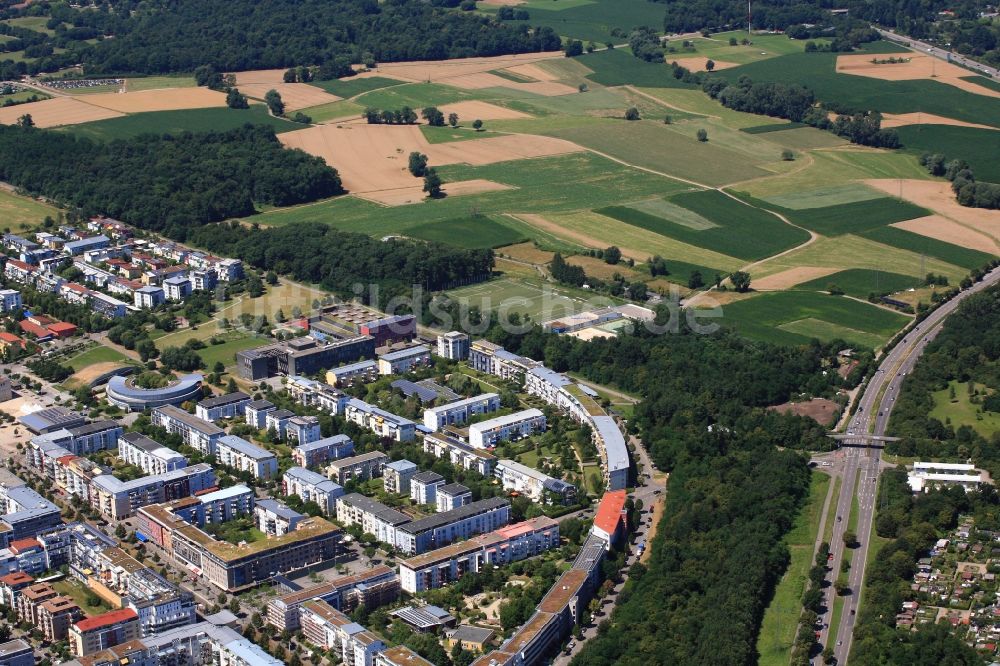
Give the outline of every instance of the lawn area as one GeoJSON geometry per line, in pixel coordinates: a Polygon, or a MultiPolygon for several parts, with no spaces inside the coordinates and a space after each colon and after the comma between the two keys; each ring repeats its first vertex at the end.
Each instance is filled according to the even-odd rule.
{"type": "Polygon", "coordinates": [[[320,88],[331,94],[347,99],[371,91],[402,83],[398,79],[376,76],[365,78],[350,78],[325,81],[313,81],[310,85],[320,88]]]}
{"type": "Polygon", "coordinates": [[[692,226],[692,220],[682,217],[674,218],[669,210],[664,209],[662,216],[623,206],[612,206],[596,211],[619,220],[678,240],[723,254],[747,260],[762,259],[805,242],[810,238],[806,232],[786,224],[772,214],[742,203],[715,190],[677,194],[668,201],[713,224],[712,228],[697,228],[692,226]]]}
{"type": "MultiPolygon", "coordinates": [[[[779,163],[781,150],[776,147],[771,154],[760,153],[755,160],[744,152],[728,147],[726,140],[712,141],[712,131],[708,142],[697,141],[696,132],[700,127],[693,122],[665,126],[660,120],[630,121],[608,119],[601,122],[584,126],[544,131],[549,135],[569,140],[634,165],[708,185],[715,186],[767,176],[773,173],[760,167],[767,162],[779,163]]],[[[756,140],[744,134],[742,139],[748,142],[756,140]]]]}
{"type": "Polygon", "coordinates": [[[463,287],[447,292],[450,297],[465,303],[469,307],[475,306],[483,310],[507,312],[530,316],[537,323],[589,309],[593,305],[587,303],[583,294],[579,295],[571,291],[535,280],[501,278],[474,285],[463,287]]]}
{"type": "MultiPolygon", "coordinates": [[[[1000,131],[981,128],[939,125],[910,125],[897,128],[897,132],[906,151],[917,156],[926,152],[946,154],[950,158],[962,158],[969,164],[978,179],[995,183],[1000,181],[1000,160],[996,159],[1000,152],[1000,131]]],[[[997,104],[995,98],[992,103],[997,104]]]]}
{"type": "MultiPolygon", "coordinates": [[[[993,412],[982,410],[981,405],[973,404],[970,400],[968,389],[968,384],[964,382],[951,381],[948,388],[932,393],[934,407],[928,415],[944,423],[949,423],[956,429],[963,425],[968,425],[985,438],[989,438],[1000,431],[1000,414],[993,412]],[[950,390],[955,391],[955,399],[950,398],[950,390]]],[[[977,384],[976,389],[981,395],[991,393],[990,389],[981,384],[977,384]]]]}
{"type": "Polygon", "coordinates": [[[802,599],[808,580],[808,573],[813,563],[814,547],[818,533],[823,507],[830,486],[831,476],[813,470],[808,499],[800,511],[791,530],[784,539],[792,556],[788,568],[775,590],[774,595],[764,615],[757,645],[760,666],[787,666],[802,610],[802,599]]]}
{"type": "Polygon", "coordinates": [[[227,108],[215,108],[137,113],[110,119],[66,126],[58,130],[102,141],[132,137],[147,133],[160,134],[179,134],[185,132],[222,131],[239,128],[248,123],[272,126],[276,133],[302,129],[303,125],[270,116],[263,104],[255,104],[246,110],[235,110],[227,108]]]}
{"type": "Polygon", "coordinates": [[[61,362],[65,365],[71,366],[76,373],[85,367],[99,363],[111,362],[118,363],[127,363],[131,361],[118,351],[109,347],[101,346],[96,346],[61,362]]]}
{"type": "Polygon", "coordinates": [[[718,321],[721,325],[730,326],[750,338],[779,343],[804,344],[814,337],[825,342],[839,338],[849,342],[873,348],[882,344],[903,327],[910,320],[906,316],[866,303],[846,298],[811,292],[789,291],[762,293],[752,298],[728,304],[723,309],[723,316],[718,321]]]}
{"type": "Polygon", "coordinates": [[[97,595],[92,593],[81,583],[68,576],[61,580],[51,583],[52,587],[59,593],[70,597],[84,612],[89,618],[113,610],[111,606],[97,595]],[[95,606],[87,603],[89,597],[96,598],[98,602],[95,606]]]}
{"type": "MultiPolygon", "coordinates": [[[[826,267],[840,269],[858,268],[870,270],[874,269],[912,276],[922,280],[928,272],[946,275],[952,284],[956,284],[968,273],[967,269],[919,252],[882,243],[871,237],[874,232],[867,232],[863,237],[850,234],[833,238],[822,238],[804,247],[777,258],[763,262],[749,270],[752,276],[761,277],[800,266],[826,267]]],[[[876,232],[895,231],[893,227],[886,227],[876,232]]]]}
{"type": "Polygon", "coordinates": [[[887,226],[870,230],[860,235],[881,243],[904,249],[968,269],[980,268],[993,259],[992,255],[983,252],[962,247],[901,229],[887,226]]]}
{"type": "Polygon", "coordinates": [[[486,216],[469,216],[467,217],[428,223],[408,229],[407,236],[454,245],[465,248],[493,248],[520,242],[526,239],[522,232],[512,228],[499,218],[486,216]]]}
{"type": "Polygon", "coordinates": [[[4,189],[0,189],[0,218],[3,222],[2,226],[8,227],[16,234],[21,224],[36,225],[41,223],[46,216],[58,219],[59,211],[52,206],[26,196],[21,196],[4,189]]]}
{"type": "Polygon", "coordinates": [[[240,351],[260,346],[269,343],[269,338],[230,333],[222,344],[214,344],[208,343],[204,349],[197,350],[198,355],[202,358],[207,369],[211,370],[217,362],[222,362],[227,368],[235,365],[235,354],[240,351]]]}
{"type": "Polygon", "coordinates": [[[867,299],[870,293],[884,294],[902,291],[922,284],[921,280],[915,276],[905,275],[873,269],[849,269],[796,285],[794,289],[803,290],[825,291],[833,284],[846,294],[858,298],[867,299]]]}
{"type": "Polygon", "coordinates": [[[600,156],[587,153],[528,160],[518,160],[483,166],[453,165],[441,167],[438,171],[445,182],[482,178],[512,186],[513,189],[482,194],[423,201],[417,204],[387,208],[353,197],[340,197],[310,205],[275,210],[256,216],[253,221],[270,226],[306,221],[320,221],[347,231],[354,231],[381,237],[388,234],[406,234],[410,228],[431,222],[465,218],[473,211],[486,215],[523,211],[535,213],[564,212],[595,208],[622,201],[633,201],[682,191],[688,187],[668,179],[620,165],[600,156]]]}
{"type": "MultiPolygon", "coordinates": [[[[550,27],[560,36],[602,43],[610,40],[621,42],[621,38],[612,37],[611,32],[615,27],[626,32],[639,25],[655,26],[658,30],[662,28],[664,10],[662,5],[645,0],[543,0],[530,0],[519,8],[528,9],[529,19],[525,21],[504,21],[510,24],[521,24],[532,28],[536,26],[550,27]]],[[[485,13],[495,14],[498,8],[479,4],[479,10],[485,13]]]]}
{"type": "Polygon", "coordinates": [[[194,78],[189,76],[151,76],[147,77],[130,78],[126,80],[126,89],[129,91],[134,91],[171,88],[180,88],[195,87],[196,83],[194,78]]]}

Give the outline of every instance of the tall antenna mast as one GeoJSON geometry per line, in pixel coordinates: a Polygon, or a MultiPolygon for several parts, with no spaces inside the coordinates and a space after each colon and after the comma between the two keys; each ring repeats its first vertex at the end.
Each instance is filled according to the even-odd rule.
{"type": "Polygon", "coordinates": [[[752,15],[751,8],[751,1],[753,0],[748,0],[748,39],[749,39],[751,32],[752,15]]]}

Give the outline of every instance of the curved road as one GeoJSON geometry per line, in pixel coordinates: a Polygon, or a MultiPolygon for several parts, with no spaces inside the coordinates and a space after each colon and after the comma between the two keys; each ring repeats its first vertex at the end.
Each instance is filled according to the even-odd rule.
{"type": "MultiPolygon", "coordinates": [[[[831,577],[836,580],[844,552],[843,534],[847,527],[853,500],[857,496],[859,511],[856,534],[860,545],[854,551],[848,578],[849,593],[845,595],[837,633],[837,645],[833,646],[837,664],[844,666],[848,660],[867,561],[869,540],[872,527],[878,478],[883,468],[880,458],[881,448],[866,446],[866,435],[884,436],[902,380],[912,369],[928,344],[938,333],[945,318],[953,312],[965,298],[1000,281],[1000,266],[990,272],[981,280],[937,308],[911,330],[882,360],[878,369],[864,390],[856,412],[849,422],[847,435],[856,434],[858,439],[844,439],[842,488],[836,511],[841,520],[835,521],[831,544],[831,577]]],[[[824,645],[828,639],[835,595],[832,585],[826,589],[827,609],[822,617],[825,625],[821,632],[820,643],[824,645]]],[[[822,663],[818,656],[813,663],[822,663]]]]}

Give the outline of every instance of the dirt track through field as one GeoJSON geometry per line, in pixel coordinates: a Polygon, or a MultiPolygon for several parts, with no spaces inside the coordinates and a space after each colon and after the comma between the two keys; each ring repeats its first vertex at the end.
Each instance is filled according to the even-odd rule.
{"type": "Polygon", "coordinates": [[[867,54],[843,55],[837,57],[836,72],[890,81],[919,80],[923,79],[934,80],[979,95],[1000,98],[1000,92],[966,81],[962,77],[973,76],[972,72],[958,66],[924,54],[909,51],[904,53],[871,55],[867,54]],[[906,58],[908,62],[876,64],[872,62],[873,58],[884,60],[891,57],[906,58]]]}
{"type": "Polygon", "coordinates": [[[36,127],[45,128],[76,124],[119,117],[124,114],[113,110],[86,103],[77,98],[67,97],[54,97],[41,101],[0,108],[0,124],[8,125],[15,124],[20,117],[27,114],[31,116],[36,127]]]}

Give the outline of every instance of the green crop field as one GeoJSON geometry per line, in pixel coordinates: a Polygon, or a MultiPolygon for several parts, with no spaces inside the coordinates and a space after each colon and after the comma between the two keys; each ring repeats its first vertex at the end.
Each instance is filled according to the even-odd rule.
{"type": "Polygon", "coordinates": [[[325,123],[337,118],[357,118],[361,116],[364,107],[347,100],[340,100],[335,102],[302,109],[301,112],[307,115],[312,119],[313,123],[325,123]]]}
{"type": "Polygon", "coordinates": [[[807,126],[802,123],[794,122],[782,122],[778,123],[768,124],[742,128],[741,131],[751,134],[762,134],[783,131],[805,127],[807,126]]]}
{"type": "Polygon", "coordinates": [[[594,71],[586,78],[606,86],[617,86],[629,84],[643,87],[664,88],[682,88],[693,89],[697,86],[684,83],[674,77],[670,65],[662,63],[649,63],[632,56],[629,52],[619,49],[598,51],[578,57],[577,61],[594,71]]]}
{"type": "Polygon", "coordinates": [[[475,131],[471,127],[471,122],[465,125],[460,122],[457,128],[453,128],[449,126],[439,127],[424,125],[418,126],[421,132],[427,140],[431,144],[471,140],[488,138],[498,136],[497,132],[492,132],[488,130],[475,131]]]}
{"type": "Polygon", "coordinates": [[[660,217],[632,208],[613,206],[598,210],[599,213],[648,230],[720,253],[747,260],[761,259],[791,248],[808,240],[808,233],[784,223],[772,214],[744,204],[714,190],[675,195],[670,201],[715,224],[712,229],[693,229],[686,224],[673,222],[669,217],[660,217]]]}
{"type": "Polygon", "coordinates": [[[22,224],[34,225],[39,224],[48,216],[57,219],[60,212],[54,207],[25,196],[18,195],[0,188],[0,219],[3,227],[8,227],[16,233],[16,229],[22,224]]]}
{"type": "MultiPolygon", "coordinates": [[[[660,4],[643,0],[531,0],[525,5],[518,8],[529,11],[529,19],[525,21],[505,21],[511,24],[522,24],[528,27],[542,26],[551,28],[561,36],[602,43],[611,40],[618,42],[622,39],[612,37],[611,31],[616,28],[627,32],[637,25],[662,26],[664,9],[660,4]]],[[[480,5],[479,9],[485,13],[495,14],[498,8],[480,5]]]]}
{"type": "Polygon", "coordinates": [[[911,251],[918,254],[935,258],[948,263],[963,267],[969,270],[982,267],[995,257],[983,252],[966,248],[893,227],[882,227],[863,232],[861,236],[889,245],[911,251]]]}
{"type": "Polygon", "coordinates": [[[127,90],[134,91],[157,89],[195,87],[196,83],[194,78],[189,76],[148,76],[150,77],[131,78],[127,79],[127,90]]]}
{"type": "Polygon", "coordinates": [[[973,75],[971,76],[961,77],[962,79],[992,90],[1000,92],[1000,82],[984,76],[973,75]]]}
{"type": "Polygon", "coordinates": [[[780,195],[771,196],[766,198],[765,202],[787,209],[800,210],[818,208],[822,208],[855,202],[860,202],[883,198],[886,194],[859,183],[845,183],[805,191],[799,190],[780,195]]]}
{"type": "Polygon", "coordinates": [[[775,206],[768,206],[767,202],[752,200],[757,204],[775,209],[796,224],[821,234],[835,236],[851,233],[859,233],[891,224],[928,215],[930,211],[910,203],[893,198],[884,196],[880,198],[815,208],[794,209],[775,206]]]}
{"type": "Polygon", "coordinates": [[[388,88],[384,88],[363,94],[352,100],[363,107],[373,107],[379,109],[397,109],[408,106],[418,111],[422,108],[434,105],[442,105],[461,101],[491,98],[497,96],[484,90],[467,91],[442,84],[432,83],[412,83],[388,88]]]}
{"type": "Polygon", "coordinates": [[[812,292],[789,291],[763,293],[746,300],[734,302],[723,307],[723,316],[718,320],[722,325],[731,326],[749,337],[769,341],[802,344],[814,336],[826,342],[836,338],[873,347],[884,343],[908,321],[906,316],[870,304],[851,299],[812,292]]]}
{"type": "MultiPolygon", "coordinates": [[[[642,212],[654,217],[663,218],[695,230],[705,230],[719,226],[710,220],[688,209],[662,198],[658,198],[628,204],[626,207],[642,212]]],[[[640,224],[636,226],[644,226],[640,224]]]]}
{"type": "Polygon", "coordinates": [[[468,217],[427,223],[407,229],[407,235],[416,238],[444,243],[466,248],[493,248],[524,241],[526,237],[522,232],[512,228],[502,221],[494,217],[482,216],[474,217],[468,217]]]}
{"type": "MultiPolygon", "coordinates": [[[[916,155],[928,152],[941,153],[950,159],[959,158],[968,162],[978,180],[1000,182],[1000,162],[997,158],[1000,153],[1000,131],[982,128],[938,125],[908,125],[896,129],[906,151],[916,155]]],[[[1000,106],[1000,100],[993,100],[994,104],[1000,106]]]]}
{"type": "Polygon", "coordinates": [[[320,88],[331,94],[344,98],[351,98],[368,92],[403,83],[399,80],[378,76],[373,76],[366,78],[351,78],[326,81],[313,81],[310,85],[320,88]]]}
{"type": "MultiPolygon", "coordinates": [[[[676,126],[650,121],[631,122],[622,120],[607,120],[597,124],[547,131],[546,134],[569,140],[627,163],[712,186],[716,186],[761,177],[770,174],[759,166],[765,159],[755,160],[730,148],[722,141],[699,142],[695,137],[698,127],[693,123],[685,123],[682,130],[673,130],[676,126]]],[[[775,148],[772,160],[778,161],[780,151],[775,148]]]]}
{"type": "Polygon", "coordinates": [[[132,137],[147,133],[162,134],[177,134],[185,132],[222,131],[238,128],[247,123],[269,125],[278,133],[302,129],[303,125],[273,117],[268,114],[264,105],[254,104],[247,110],[235,110],[227,108],[213,108],[171,111],[158,111],[133,114],[111,119],[66,126],[58,130],[102,141],[132,137]]]}
{"type": "Polygon", "coordinates": [[[450,165],[439,168],[438,172],[446,182],[481,178],[509,185],[512,189],[481,194],[424,201],[418,204],[388,208],[352,197],[339,197],[312,205],[269,211],[253,219],[261,224],[278,225],[304,221],[320,221],[341,229],[379,236],[395,233],[406,234],[409,228],[425,223],[466,217],[472,212],[488,215],[525,211],[537,213],[578,211],[608,205],[623,200],[633,201],[683,191],[688,187],[662,177],[626,167],[588,152],[562,156],[505,162],[484,166],[450,165]]]}
{"type": "Polygon", "coordinates": [[[848,295],[858,298],[867,299],[871,293],[894,293],[921,285],[921,280],[913,276],[873,269],[848,269],[827,276],[796,285],[793,289],[800,290],[825,291],[834,285],[848,295]]]}
{"type": "MultiPolygon", "coordinates": [[[[875,110],[885,113],[925,112],[966,121],[1000,127],[1000,104],[993,98],[964,91],[946,84],[931,80],[885,81],[869,77],[835,73],[836,53],[802,53],[782,56],[720,71],[719,75],[735,82],[743,74],[758,82],[771,81],[790,83],[807,83],[819,100],[832,102],[859,110],[875,110]]],[[[936,152],[949,152],[943,144],[936,152]]]]}

